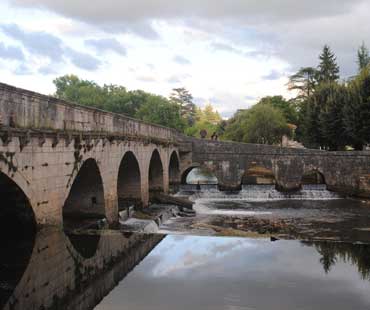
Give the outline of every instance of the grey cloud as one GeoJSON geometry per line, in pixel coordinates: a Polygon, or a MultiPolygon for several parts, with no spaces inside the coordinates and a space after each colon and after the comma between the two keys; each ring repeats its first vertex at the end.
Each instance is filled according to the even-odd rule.
{"type": "Polygon", "coordinates": [[[16,46],[6,46],[4,43],[0,42],[0,57],[5,59],[9,59],[23,61],[25,57],[23,52],[22,49],[16,46]]]}
{"type": "Polygon", "coordinates": [[[139,76],[138,75],[137,80],[144,82],[156,82],[156,78],[153,76],[139,76]]]}
{"type": "Polygon", "coordinates": [[[273,69],[270,73],[262,77],[262,79],[267,80],[276,80],[284,76],[284,74],[278,71],[274,70],[273,69]]]}
{"type": "Polygon", "coordinates": [[[56,61],[61,61],[63,53],[62,41],[57,37],[47,33],[43,32],[25,32],[19,28],[16,24],[6,24],[0,26],[0,29],[8,36],[22,43],[24,47],[32,53],[37,55],[44,56],[48,57],[56,61]]]}
{"type": "Polygon", "coordinates": [[[188,75],[189,74],[181,74],[179,75],[173,75],[171,76],[166,80],[168,83],[175,84],[181,83],[186,79],[192,76],[188,75]]]}
{"type": "MultiPolygon", "coordinates": [[[[88,54],[77,51],[64,45],[63,41],[59,38],[46,32],[36,32],[24,31],[15,24],[4,24],[0,26],[0,30],[8,36],[15,40],[19,41],[29,53],[48,58],[53,64],[64,63],[66,59],[71,61],[75,66],[88,71],[96,70],[101,63],[98,59],[88,54]]],[[[23,74],[28,71],[24,68],[19,68],[16,72],[23,74]]],[[[45,68],[40,68],[41,72],[47,73],[45,68]]]]}
{"type": "Polygon", "coordinates": [[[152,22],[157,20],[176,21],[188,21],[191,27],[204,29],[208,33],[231,41],[247,47],[259,45],[255,51],[246,54],[251,57],[259,57],[264,50],[267,56],[272,54],[291,64],[293,71],[302,66],[317,65],[317,56],[322,46],[327,42],[336,51],[343,74],[348,76],[356,68],[355,59],[356,48],[365,40],[370,37],[370,28],[366,26],[369,20],[370,2],[365,0],[315,0],[307,1],[285,0],[278,1],[262,0],[221,0],[216,2],[212,0],[187,0],[180,5],[178,1],[162,0],[157,1],[145,0],[130,1],[98,0],[94,2],[94,6],[88,5],[86,1],[43,0],[9,0],[15,5],[27,7],[43,7],[68,17],[84,21],[95,26],[116,31],[124,31],[133,32],[145,37],[154,39],[158,36],[152,26],[152,22]]]}
{"type": "Polygon", "coordinates": [[[98,52],[103,53],[107,51],[112,51],[118,54],[122,55],[126,55],[127,51],[125,47],[117,40],[112,38],[109,38],[105,39],[93,39],[85,40],[85,44],[93,48],[98,52]]]}
{"type": "Polygon", "coordinates": [[[349,12],[357,4],[366,0],[328,0],[324,1],[318,0],[307,1],[285,0],[276,1],[238,0],[231,1],[227,0],[220,0],[216,3],[212,0],[190,0],[180,3],[176,1],[168,0],[151,1],[153,0],[139,0],[135,1],[125,0],[119,2],[112,0],[100,0],[94,1],[94,5],[89,4],[85,1],[45,0],[10,0],[10,2],[16,5],[28,7],[43,7],[72,18],[77,18],[93,24],[99,24],[103,25],[110,24],[141,24],[148,20],[167,19],[185,18],[191,16],[213,19],[233,19],[238,18],[248,22],[268,23],[274,21],[278,21],[285,22],[291,20],[300,20],[313,17],[332,16],[343,14],[349,12]]]}
{"type": "Polygon", "coordinates": [[[75,66],[88,71],[94,71],[98,69],[101,64],[100,60],[86,53],[79,52],[75,50],[71,49],[67,49],[66,54],[67,56],[70,60],[75,66]]]}
{"type": "Polygon", "coordinates": [[[32,72],[30,68],[24,64],[20,64],[15,70],[14,73],[17,75],[28,75],[32,74],[32,72]]]}
{"type": "Polygon", "coordinates": [[[173,61],[174,61],[179,64],[183,65],[187,65],[191,63],[188,59],[180,55],[176,55],[173,59],[173,61]]]}
{"type": "Polygon", "coordinates": [[[45,75],[51,75],[59,73],[57,72],[59,71],[54,68],[53,64],[50,64],[48,65],[43,66],[38,69],[38,72],[45,75]]]}

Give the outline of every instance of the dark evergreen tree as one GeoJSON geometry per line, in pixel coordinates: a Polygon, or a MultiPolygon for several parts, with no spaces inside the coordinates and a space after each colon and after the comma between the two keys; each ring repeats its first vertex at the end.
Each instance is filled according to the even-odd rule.
{"type": "Polygon", "coordinates": [[[318,71],[317,78],[319,83],[326,82],[330,82],[337,81],[339,78],[339,67],[336,62],[336,57],[334,53],[333,53],[328,45],[325,45],[321,54],[319,57],[320,61],[320,63],[318,67],[318,71]]]}
{"type": "Polygon", "coordinates": [[[297,99],[299,99],[303,100],[310,96],[312,94],[317,83],[317,77],[318,73],[316,69],[312,67],[305,67],[300,69],[297,73],[293,74],[289,79],[288,88],[290,90],[296,90],[298,91],[298,95],[297,99]]]}
{"type": "Polygon", "coordinates": [[[370,62],[370,60],[369,51],[364,42],[363,42],[361,46],[359,48],[357,52],[357,62],[359,70],[360,71],[364,69],[369,66],[370,62]]]}
{"type": "Polygon", "coordinates": [[[322,85],[316,93],[322,101],[320,115],[320,126],[322,139],[325,148],[335,151],[336,150],[343,150],[349,141],[344,121],[344,107],[349,101],[349,94],[347,88],[343,85],[335,83],[327,83],[322,85]]]}
{"type": "Polygon", "coordinates": [[[344,108],[344,119],[347,131],[352,141],[352,145],[357,149],[362,149],[363,145],[370,143],[370,68],[365,68],[348,86],[351,98],[344,108]]]}

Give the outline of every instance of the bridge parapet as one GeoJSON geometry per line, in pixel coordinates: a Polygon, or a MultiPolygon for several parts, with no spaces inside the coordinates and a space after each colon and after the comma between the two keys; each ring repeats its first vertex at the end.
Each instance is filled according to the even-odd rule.
{"type": "Polygon", "coordinates": [[[176,130],[161,126],[148,123],[122,115],[84,106],[79,105],[48,96],[0,83],[0,125],[7,127],[13,127],[37,130],[47,130],[98,133],[120,134],[130,136],[137,136],[148,137],[170,141],[175,141],[179,134],[176,130]]]}

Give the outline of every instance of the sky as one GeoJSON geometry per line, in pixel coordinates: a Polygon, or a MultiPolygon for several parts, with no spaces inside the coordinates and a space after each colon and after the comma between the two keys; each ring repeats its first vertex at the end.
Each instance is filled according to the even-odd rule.
{"type": "Polygon", "coordinates": [[[324,44],[328,44],[336,54],[343,79],[353,75],[357,72],[356,51],[363,42],[370,47],[370,0],[313,0],[307,1],[285,0],[276,1],[266,0],[155,0],[94,0],[0,0],[0,82],[46,94],[52,94],[56,91],[52,79],[67,74],[75,74],[84,79],[93,80],[100,84],[120,84],[129,89],[140,89],[168,97],[174,87],[185,87],[190,91],[199,107],[209,102],[227,119],[238,109],[247,108],[264,96],[281,95],[288,98],[295,95],[287,90],[288,77],[301,67],[318,65],[318,57],[324,44]]]}

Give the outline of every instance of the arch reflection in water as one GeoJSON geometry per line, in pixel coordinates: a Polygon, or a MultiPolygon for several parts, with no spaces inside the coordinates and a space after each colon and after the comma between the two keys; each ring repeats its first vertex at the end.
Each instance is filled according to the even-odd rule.
{"type": "MultiPolygon", "coordinates": [[[[18,277],[14,272],[11,276],[19,278],[7,281],[13,284],[17,279],[17,285],[12,287],[8,294],[2,296],[0,308],[5,310],[32,309],[83,309],[93,309],[100,301],[105,296],[162,240],[163,236],[155,235],[124,234],[117,232],[101,233],[96,252],[92,255],[87,248],[85,254],[86,258],[76,251],[69,239],[62,231],[53,229],[43,229],[37,234],[31,257],[27,266],[18,277]]],[[[80,234],[78,242],[83,242],[84,236],[80,234]]],[[[15,260],[13,270],[20,267],[15,260]]]]}
{"type": "Polygon", "coordinates": [[[34,239],[36,231],[36,220],[29,200],[17,184],[4,174],[0,172],[0,197],[1,201],[0,212],[0,309],[4,306],[6,302],[19,282],[27,266],[31,256],[34,244],[34,239]]]}

